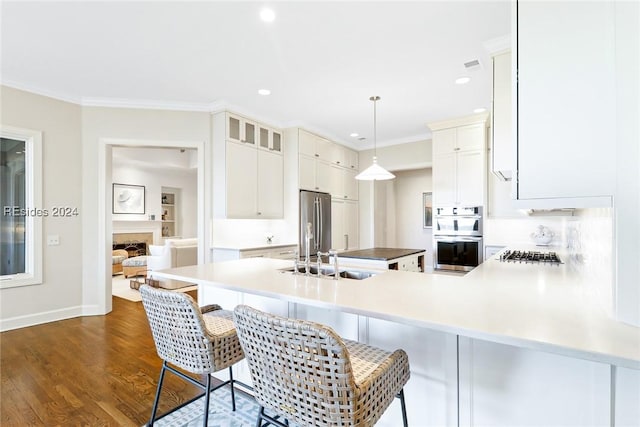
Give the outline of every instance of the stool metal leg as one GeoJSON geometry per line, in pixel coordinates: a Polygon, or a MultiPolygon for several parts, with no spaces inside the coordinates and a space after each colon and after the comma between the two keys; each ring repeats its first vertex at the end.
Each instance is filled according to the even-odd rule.
{"type": "Polygon", "coordinates": [[[235,392],[233,373],[232,367],[230,365],[229,370],[229,379],[230,377],[229,383],[231,391],[232,406],[232,410],[236,412],[235,392]]]}
{"type": "Polygon", "coordinates": [[[403,425],[404,427],[408,427],[408,423],[406,409],[404,394],[403,389],[401,389],[397,396],[398,397],[400,398],[401,407],[403,420],[403,425]]]}
{"type": "Polygon", "coordinates": [[[152,427],[154,422],[158,406],[160,395],[164,377],[166,366],[167,366],[165,361],[163,361],[157,387],[156,395],[154,401],[150,420],[148,426],[152,427]]]}
{"type": "Polygon", "coordinates": [[[205,396],[204,411],[204,418],[203,427],[207,427],[208,421],[208,417],[209,413],[208,412],[210,399],[211,387],[211,375],[207,373],[207,380],[205,396]]]}

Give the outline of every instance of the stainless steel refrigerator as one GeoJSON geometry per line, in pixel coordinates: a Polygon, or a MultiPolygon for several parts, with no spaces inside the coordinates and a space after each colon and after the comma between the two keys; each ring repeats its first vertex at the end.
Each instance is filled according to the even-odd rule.
{"type": "Polygon", "coordinates": [[[331,195],[327,193],[316,192],[301,190],[300,195],[299,234],[299,241],[300,257],[304,259],[306,247],[306,243],[305,238],[307,234],[307,223],[311,224],[310,231],[311,229],[312,238],[309,243],[309,247],[310,255],[315,255],[318,251],[327,252],[331,247],[331,195]]]}

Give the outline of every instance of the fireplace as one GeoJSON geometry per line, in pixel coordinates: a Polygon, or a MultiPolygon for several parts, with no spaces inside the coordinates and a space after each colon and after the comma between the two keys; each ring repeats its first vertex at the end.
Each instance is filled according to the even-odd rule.
{"type": "Polygon", "coordinates": [[[112,250],[123,249],[128,252],[129,257],[147,255],[148,251],[148,245],[153,243],[153,233],[132,233],[114,233],[112,238],[113,240],[112,250]]]}
{"type": "Polygon", "coordinates": [[[147,253],[147,244],[144,242],[130,242],[126,243],[113,243],[113,250],[119,249],[123,249],[127,251],[129,258],[137,256],[146,255],[147,253]]]}

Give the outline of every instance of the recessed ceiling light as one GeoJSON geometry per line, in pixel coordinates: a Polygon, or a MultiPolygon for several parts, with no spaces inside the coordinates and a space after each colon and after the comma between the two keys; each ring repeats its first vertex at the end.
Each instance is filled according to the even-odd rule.
{"type": "Polygon", "coordinates": [[[470,82],[471,78],[469,77],[460,77],[455,80],[455,83],[460,85],[465,84],[469,82],[470,82]]]}
{"type": "Polygon", "coordinates": [[[351,133],[350,136],[355,138],[356,137],[360,136],[359,135],[358,133],[351,133]]]}
{"type": "Polygon", "coordinates": [[[258,92],[259,94],[264,96],[272,94],[271,93],[271,91],[267,89],[259,89],[258,92]]]}
{"type": "Polygon", "coordinates": [[[273,22],[275,19],[275,13],[272,9],[265,8],[260,11],[260,17],[262,21],[267,22],[273,22]]]}
{"type": "Polygon", "coordinates": [[[475,113],[481,113],[486,111],[486,108],[477,108],[472,111],[475,113]]]}

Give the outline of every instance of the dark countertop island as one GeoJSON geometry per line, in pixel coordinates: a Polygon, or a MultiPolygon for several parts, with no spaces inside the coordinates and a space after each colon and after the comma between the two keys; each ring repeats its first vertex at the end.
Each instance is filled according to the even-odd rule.
{"type": "Polygon", "coordinates": [[[389,248],[371,248],[342,252],[338,254],[340,259],[345,259],[345,263],[353,265],[368,266],[379,268],[386,268],[394,270],[401,270],[423,272],[425,271],[425,261],[426,249],[389,248]]]}
{"type": "Polygon", "coordinates": [[[425,252],[425,249],[416,249],[394,248],[372,248],[368,249],[364,249],[344,252],[339,253],[339,257],[366,259],[388,261],[403,257],[425,252]]]}

